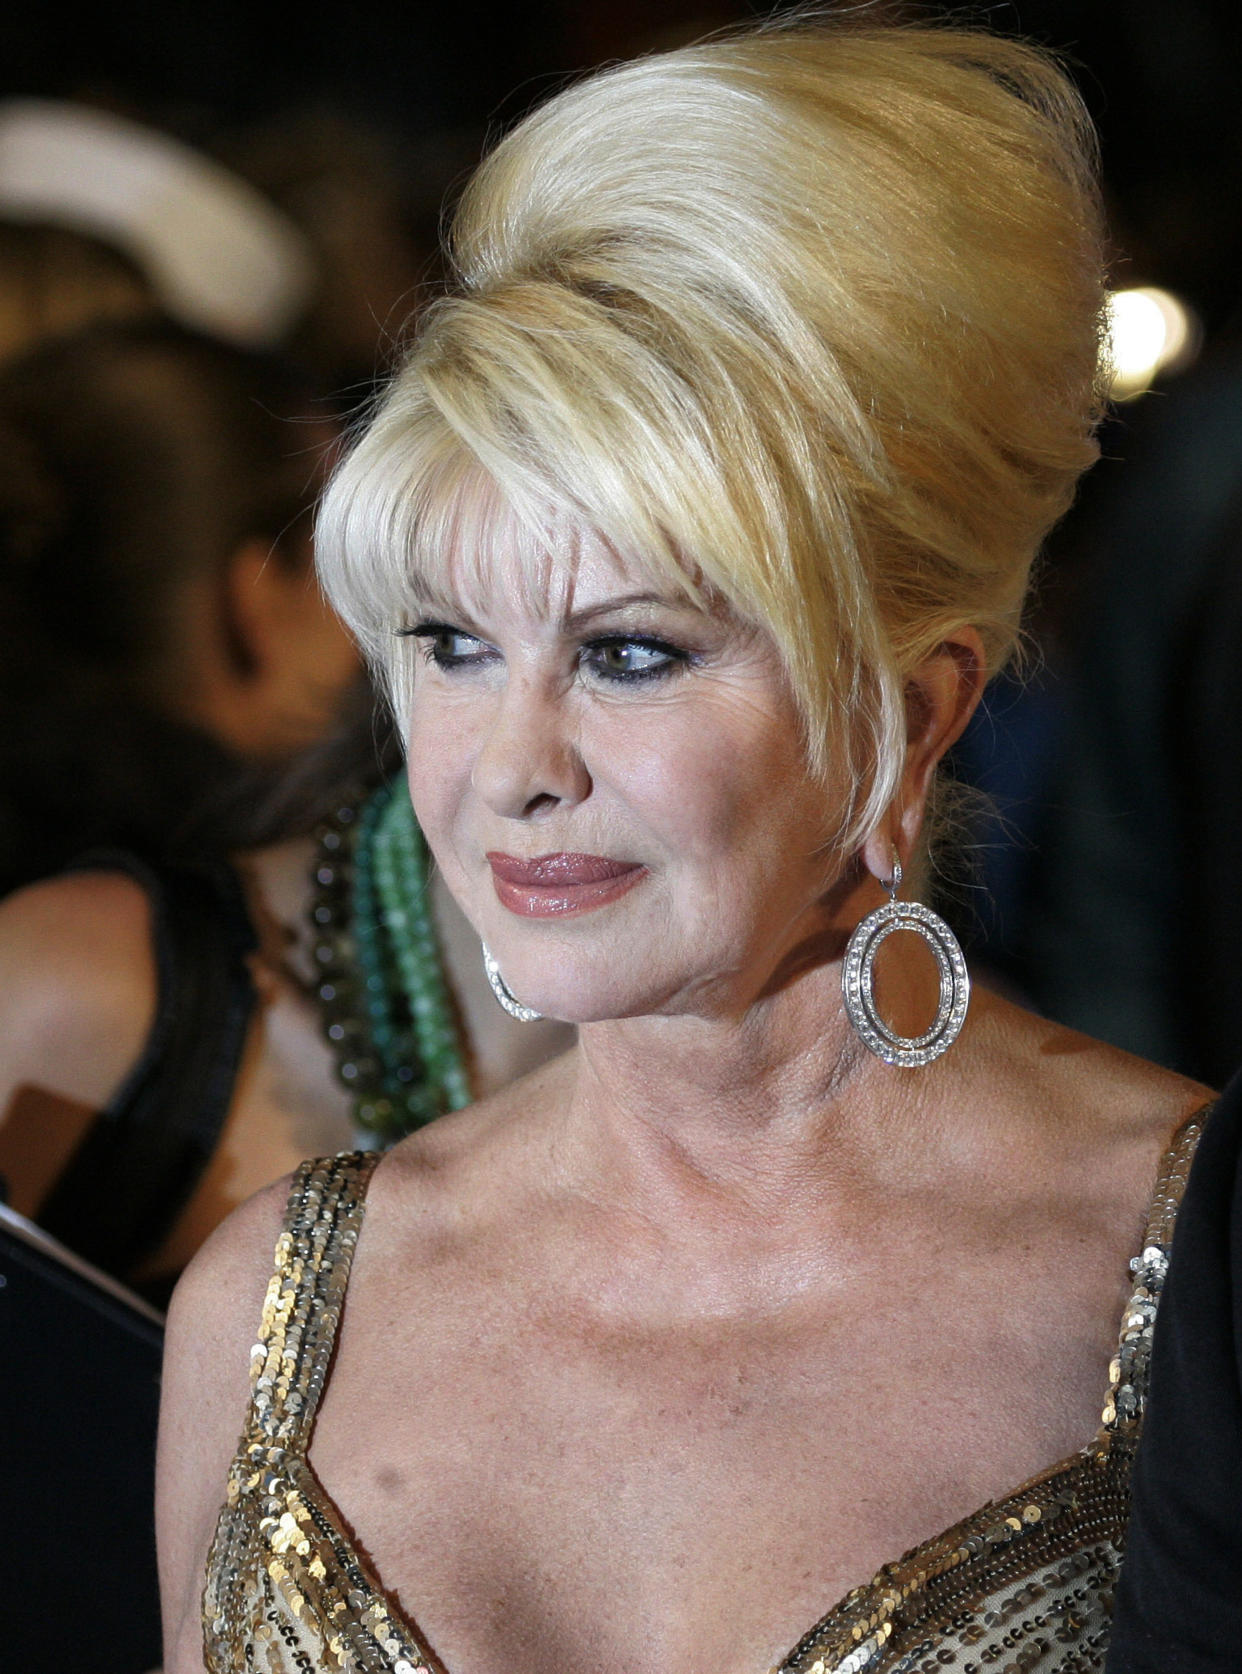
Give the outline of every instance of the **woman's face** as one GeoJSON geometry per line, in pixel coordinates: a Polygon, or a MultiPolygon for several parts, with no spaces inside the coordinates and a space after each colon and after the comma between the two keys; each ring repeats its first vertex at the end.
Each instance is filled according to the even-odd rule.
{"type": "Polygon", "coordinates": [[[796,710],[775,646],[764,632],[666,593],[594,537],[571,538],[534,568],[519,561],[516,530],[483,581],[442,592],[423,589],[414,626],[418,655],[409,725],[409,773],[414,808],[448,883],[521,1001],[548,1015],[576,1022],[660,1012],[721,1015],[747,1008],[829,923],[824,894],[841,870],[825,848],[846,787],[828,788],[808,773],[796,710]]]}

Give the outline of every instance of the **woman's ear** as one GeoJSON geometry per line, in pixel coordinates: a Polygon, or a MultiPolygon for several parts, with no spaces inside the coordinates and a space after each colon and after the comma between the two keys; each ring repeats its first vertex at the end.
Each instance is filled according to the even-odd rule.
{"type": "Polygon", "coordinates": [[[945,639],[908,677],[905,688],[907,724],[906,758],[900,790],[896,799],[903,852],[909,854],[917,843],[933,773],[944,755],[963,732],[982,695],[988,674],[982,638],[973,627],[964,626],[945,639]]]}
{"type": "Polygon", "coordinates": [[[979,701],[988,676],[982,639],[973,627],[963,627],[944,640],[905,681],[907,728],[906,754],[900,785],[891,805],[891,815],[868,838],[862,849],[863,864],[873,877],[887,885],[894,875],[894,855],[908,863],[917,846],[932,778],[939,761],[964,730],[979,701]]]}
{"type": "Polygon", "coordinates": [[[284,660],[287,639],[303,606],[302,595],[316,588],[309,560],[301,561],[295,556],[275,550],[270,541],[249,537],[234,550],[222,571],[223,615],[227,640],[238,676],[263,680],[274,665],[284,660]]]}
{"type": "Polygon", "coordinates": [[[275,551],[269,541],[250,539],[237,548],[229,563],[226,577],[227,609],[233,641],[242,658],[237,672],[244,682],[247,706],[255,724],[252,746],[256,753],[281,754],[307,746],[321,736],[336,714],[343,691],[359,672],[358,654],[352,640],[323,597],[316,580],[308,541],[303,552],[275,551]]]}

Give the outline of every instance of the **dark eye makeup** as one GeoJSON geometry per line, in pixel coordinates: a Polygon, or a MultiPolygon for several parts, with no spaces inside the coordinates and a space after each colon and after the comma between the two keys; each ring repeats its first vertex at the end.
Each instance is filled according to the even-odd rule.
{"type": "Polygon", "coordinates": [[[630,635],[611,635],[592,639],[582,646],[580,659],[599,679],[625,683],[663,678],[672,675],[690,663],[691,657],[688,652],[654,637],[630,635]]]}
{"type": "MultiPolygon", "coordinates": [[[[594,637],[583,642],[578,651],[579,665],[600,681],[621,685],[668,678],[695,661],[692,653],[655,636],[636,634],[613,634],[594,637]]],[[[423,621],[395,631],[399,636],[416,638],[426,661],[445,671],[481,665],[496,656],[495,650],[479,637],[445,622],[423,621]]]]}
{"type": "Polygon", "coordinates": [[[420,642],[420,649],[425,660],[445,670],[481,662],[493,654],[492,648],[476,636],[444,622],[424,621],[396,631],[399,637],[414,637],[420,642]]]}

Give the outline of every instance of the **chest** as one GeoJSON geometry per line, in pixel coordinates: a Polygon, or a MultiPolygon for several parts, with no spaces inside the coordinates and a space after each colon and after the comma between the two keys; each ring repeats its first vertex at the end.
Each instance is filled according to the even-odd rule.
{"type": "Polygon", "coordinates": [[[1038,1285],[1015,1285],[1000,1308],[975,1276],[893,1271],[883,1286],[785,1307],[762,1319],[701,1320],[693,1331],[606,1325],[512,1296],[493,1309],[483,1295],[466,1300],[455,1319],[426,1299],[421,1343],[388,1330],[386,1357],[366,1320],[354,1321],[323,1408],[311,1461],[377,1567],[457,1674],[526,1669],[765,1670],[839,1597],[887,1562],[1088,1441],[1099,1419],[1117,1310],[1071,1295],[1053,1320],[1038,1285]],[[376,1379],[377,1352],[391,1371],[376,1379]]]}

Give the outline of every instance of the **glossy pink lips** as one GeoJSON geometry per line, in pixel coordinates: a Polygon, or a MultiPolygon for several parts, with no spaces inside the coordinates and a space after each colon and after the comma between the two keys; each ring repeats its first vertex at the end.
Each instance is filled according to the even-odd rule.
{"type": "Polygon", "coordinates": [[[502,905],[514,913],[528,917],[554,917],[601,907],[623,895],[646,875],[645,866],[595,855],[561,852],[525,859],[490,850],[486,856],[492,869],[496,894],[502,905]]]}

